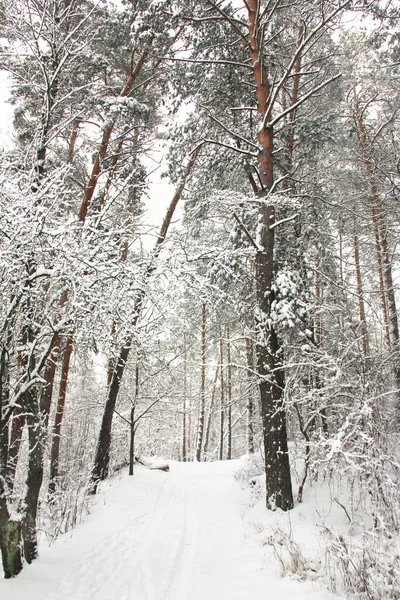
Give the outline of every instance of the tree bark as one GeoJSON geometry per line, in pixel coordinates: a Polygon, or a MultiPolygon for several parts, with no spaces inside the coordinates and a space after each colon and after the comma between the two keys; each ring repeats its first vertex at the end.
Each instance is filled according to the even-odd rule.
{"type": "Polygon", "coordinates": [[[135,410],[138,402],[139,392],[139,385],[140,381],[139,374],[139,365],[137,361],[135,369],[135,395],[133,403],[132,403],[130,419],[130,438],[129,461],[129,475],[132,476],[134,475],[134,461],[135,439],[135,430],[136,432],[135,424],[135,410]]]}
{"type": "Polygon", "coordinates": [[[51,452],[50,472],[49,491],[52,494],[56,488],[56,482],[59,472],[59,461],[61,434],[61,430],[64,413],[68,380],[71,357],[73,349],[73,340],[72,336],[68,336],[66,340],[63,355],[61,370],[61,375],[58,398],[54,425],[53,430],[51,452]]]}
{"type": "Polygon", "coordinates": [[[16,469],[18,461],[19,452],[22,439],[22,434],[25,422],[25,416],[22,407],[20,406],[14,409],[11,419],[12,419],[10,433],[7,462],[7,478],[8,484],[11,490],[13,489],[16,469]]]}
{"type": "Polygon", "coordinates": [[[208,415],[207,419],[206,428],[204,447],[204,457],[206,457],[208,451],[208,447],[211,427],[211,422],[214,409],[215,401],[215,396],[220,368],[220,363],[218,362],[215,372],[212,390],[210,403],[208,415]]]}
{"type": "Polygon", "coordinates": [[[232,456],[232,373],[231,356],[230,335],[230,331],[228,326],[226,327],[227,349],[227,426],[228,430],[227,441],[227,460],[231,460],[232,456]]]}
{"type": "Polygon", "coordinates": [[[202,321],[201,330],[202,334],[201,349],[201,383],[199,401],[199,412],[198,433],[197,440],[196,459],[199,463],[201,459],[204,432],[205,410],[205,386],[206,364],[206,304],[202,303],[202,321]]]}
{"type": "Polygon", "coordinates": [[[247,449],[250,454],[254,453],[254,409],[253,384],[254,361],[253,344],[252,339],[246,338],[245,342],[246,346],[247,370],[247,449]]]}
{"type": "Polygon", "coordinates": [[[223,349],[223,345],[222,328],[220,328],[220,342],[219,340],[220,348],[220,355],[219,359],[220,363],[220,383],[221,387],[220,394],[220,429],[219,452],[219,460],[223,460],[224,440],[224,418],[225,412],[224,389],[224,369],[223,362],[224,358],[223,349]]]}
{"type": "Polygon", "coordinates": [[[186,335],[186,331],[184,334],[184,341],[183,358],[184,362],[183,367],[183,401],[182,412],[183,410],[182,419],[182,461],[186,463],[187,457],[187,442],[186,421],[187,399],[187,356],[186,335]]]}
{"type": "Polygon", "coordinates": [[[5,578],[11,578],[17,575],[22,569],[21,542],[21,522],[13,519],[8,506],[8,497],[11,490],[8,483],[9,479],[7,471],[8,451],[8,420],[3,419],[3,408],[7,395],[4,384],[4,378],[6,375],[6,352],[3,347],[1,354],[0,373],[0,472],[0,547],[4,574],[5,578]]]}
{"type": "Polygon", "coordinates": [[[356,274],[357,291],[359,307],[360,330],[362,342],[362,350],[365,357],[370,353],[369,340],[366,319],[364,297],[362,278],[360,263],[359,242],[355,212],[353,210],[353,238],[354,258],[356,274]]]}

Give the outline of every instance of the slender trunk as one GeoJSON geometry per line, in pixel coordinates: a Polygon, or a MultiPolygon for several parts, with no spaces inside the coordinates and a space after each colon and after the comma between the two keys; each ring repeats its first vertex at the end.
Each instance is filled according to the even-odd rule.
{"type": "Polygon", "coordinates": [[[254,408],[253,385],[254,360],[253,345],[252,339],[246,338],[245,343],[246,343],[247,371],[247,448],[249,453],[254,453],[254,408]]]}
{"type": "Polygon", "coordinates": [[[49,492],[52,493],[56,490],[56,482],[59,472],[59,461],[61,434],[61,430],[64,413],[68,381],[70,365],[73,348],[73,340],[72,336],[68,336],[65,342],[61,370],[61,374],[55,420],[53,427],[53,431],[51,453],[50,471],[49,492]]]}
{"type": "Polygon", "coordinates": [[[314,337],[317,348],[321,348],[323,341],[323,322],[321,313],[322,305],[322,292],[320,270],[320,263],[319,258],[316,259],[315,280],[315,294],[317,305],[317,311],[315,316],[314,331],[314,337]]]}
{"type": "Polygon", "coordinates": [[[359,305],[359,309],[360,329],[362,341],[362,348],[364,356],[368,355],[370,351],[369,346],[369,340],[366,319],[363,288],[360,263],[359,242],[355,212],[353,210],[353,224],[354,228],[353,237],[353,242],[354,256],[356,275],[357,290],[359,305]]]}
{"type": "Polygon", "coordinates": [[[228,326],[226,327],[227,349],[227,426],[228,430],[227,441],[227,459],[231,461],[232,455],[232,373],[231,356],[230,335],[230,331],[228,326]]]}
{"type": "Polygon", "coordinates": [[[200,392],[198,434],[196,454],[196,460],[199,462],[201,458],[204,431],[205,411],[205,386],[206,364],[206,306],[203,302],[202,309],[202,325],[201,329],[202,333],[201,352],[201,385],[200,392]]]}
{"type": "Polygon", "coordinates": [[[22,435],[25,422],[25,416],[23,412],[22,406],[19,406],[14,409],[11,419],[12,418],[9,442],[7,464],[7,481],[11,491],[14,485],[15,473],[18,461],[20,447],[22,439],[22,435]]]}
{"type": "Polygon", "coordinates": [[[193,408],[193,399],[191,394],[189,402],[188,417],[188,421],[187,442],[187,451],[188,461],[192,460],[191,452],[192,446],[192,430],[193,408]]]}
{"type": "Polygon", "coordinates": [[[223,362],[224,358],[223,351],[223,345],[222,328],[220,328],[220,366],[220,383],[221,387],[220,392],[220,430],[219,453],[219,460],[223,460],[224,438],[224,417],[225,413],[224,390],[224,371],[223,362]]]}
{"type": "Polygon", "coordinates": [[[186,413],[187,391],[187,356],[186,335],[186,331],[184,334],[184,348],[183,357],[184,361],[183,366],[183,404],[182,409],[183,413],[182,418],[182,461],[186,463],[187,457],[187,446],[186,442],[187,438],[186,425],[186,413]]]}
{"type": "Polygon", "coordinates": [[[134,475],[134,465],[135,443],[135,405],[133,404],[131,408],[130,421],[130,437],[129,460],[129,475],[132,476],[134,475]]]}
{"type": "Polygon", "coordinates": [[[206,459],[208,449],[209,439],[211,427],[211,422],[214,409],[215,401],[215,396],[220,368],[220,363],[218,363],[216,368],[214,377],[212,390],[209,410],[207,419],[206,428],[204,447],[204,456],[206,459]]]}
{"type": "Polygon", "coordinates": [[[132,476],[134,475],[134,461],[135,439],[136,426],[135,419],[135,409],[137,405],[138,401],[140,380],[139,375],[139,364],[137,361],[135,369],[135,395],[133,403],[132,403],[130,419],[130,438],[129,461],[129,475],[132,476]]]}
{"type": "Polygon", "coordinates": [[[73,123],[72,124],[72,130],[67,152],[66,161],[69,165],[73,162],[75,151],[76,141],[77,141],[80,124],[80,119],[74,119],[73,123]]]}

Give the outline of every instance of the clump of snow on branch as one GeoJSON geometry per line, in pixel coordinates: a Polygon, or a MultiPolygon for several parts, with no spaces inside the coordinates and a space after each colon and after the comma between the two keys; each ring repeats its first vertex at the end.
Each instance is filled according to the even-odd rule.
{"type": "Polygon", "coordinates": [[[274,300],[271,306],[271,320],[274,325],[282,329],[293,328],[303,320],[309,310],[309,304],[303,299],[302,288],[302,283],[299,274],[288,269],[283,269],[277,273],[272,289],[274,293],[274,300]]]}

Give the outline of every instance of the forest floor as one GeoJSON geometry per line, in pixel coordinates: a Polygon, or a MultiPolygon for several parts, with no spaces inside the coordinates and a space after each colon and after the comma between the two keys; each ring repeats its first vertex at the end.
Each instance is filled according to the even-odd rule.
{"type": "Polygon", "coordinates": [[[170,472],[155,471],[140,465],[135,468],[135,477],[128,477],[126,470],[102,486],[86,521],[48,547],[44,539],[41,544],[40,557],[13,580],[0,579],[0,599],[5,600],[269,600],[331,600],[336,597],[327,589],[325,579],[318,573],[323,558],[315,522],[305,504],[299,505],[289,514],[266,511],[261,498],[254,502],[254,490],[242,488],[233,475],[243,465],[243,461],[209,463],[170,463],[170,472]],[[293,534],[299,535],[300,546],[294,541],[293,534]],[[309,552],[310,557],[305,558],[304,552],[309,552]]]}

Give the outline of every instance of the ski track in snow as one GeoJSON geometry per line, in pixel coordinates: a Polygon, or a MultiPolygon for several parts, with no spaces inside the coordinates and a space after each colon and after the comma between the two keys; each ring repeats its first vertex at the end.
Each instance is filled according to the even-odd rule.
{"type": "Polygon", "coordinates": [[[139,466],[133,479],[124,472],[121,478],[104,484],[92,513],[85,524],[79,526],[70,534],[63,536],[49,549],[42,545],[39,559],[29,566],[14,580],[0,580],[0,600],[262,600],[273,597],[277,600],[330,600],[333,596],[316,583],[277,578],[263,561],[263,550],[246,542],[240,510],[238,485],[232,475],[236,461],[217,463],[172,463],[170,472],[151,471],[139,466]]]}

